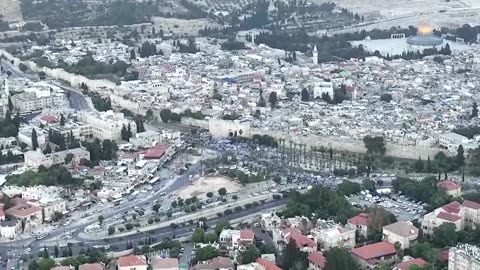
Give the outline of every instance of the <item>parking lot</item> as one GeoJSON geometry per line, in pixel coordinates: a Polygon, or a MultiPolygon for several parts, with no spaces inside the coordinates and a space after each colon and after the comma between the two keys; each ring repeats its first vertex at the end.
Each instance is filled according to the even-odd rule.
{"type": "Polygon", "coordinates": [[[363,191],[361,195],[354,195],[349,197],[349,201],[355,206],[365,206],[369,207],[375,205],[380,206],[384,208],[396,216],[397,220],[406,221],[412,221],[420,218],[424,216],[427,211],[425,209],[429,206],[422,202],[418,202],[408,198],[404,195],[398,195],[394,194],[386,196],[383,196],[368,194],[363,191]]]}

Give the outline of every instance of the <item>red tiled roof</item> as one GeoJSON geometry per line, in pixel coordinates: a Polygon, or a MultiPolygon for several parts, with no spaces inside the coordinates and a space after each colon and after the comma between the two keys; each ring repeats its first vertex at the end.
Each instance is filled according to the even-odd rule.
{"type": "Polygon", "coordinates": [[[250,230],[241,230],[240,233],[240,240],[253,240],[255,236],[254,232],[250,230]]]}
{"type": "Polygon", "coordinates": [[[99,263],[92,263],[90,264],[89,263],[80,265],[79,266],[78,270],[103,270],[105,269],[104,265],[103,265],[99,263]]]}
{"type": "Polygon", "coordinates": [[[461,206],[459,202],[455,201],[452,202],[442,207],[446,212],[451,213],[459,213],[460,211],[460,206],[461,206]]]}
{"type": "Polygon", "coordinates": [[[3,209],[0,209],[0,217],[5,217],[5,213],[4,213],[3,209]]]}
{"type": "Polygon", "coordinates": [[[357,225],[368,226],[368,214],[366,213],[361,213],[356,216],[349,219],[348,222],[349,223],[354,224],[352,225],[357,225]]]}
{"type": "Polygon", "coordinates": [[[437,187],[447,191],[455,190],[460,188],[460,185],[457,184],[449,180],[447,180],[437,183],[437,187]]]}
{"type": "Polygon", "coordinates": [[[290,239],[296,240],[295,241],[298,249],[302,249],[304,247],[316,247],[316,243],[311,239],[301,233],[297,228],[293,227],[290,228],[285,230],[284,229],[284,234],[287,241],[290,241],[290,239]]]}
{"type": "Polygon", "coordinates": [[[416,265],[420,267],[424,267],[427,263],[427,262],[420,258],[415,258],[417,259],[413,259],[399,263],[397,266],[398,269],[401,270],[410,270],[410,267],[414,265],[416,265]]]}
{"type": "Polygon", "coordinates": [[[466,206],[465,207],[473,209],[478,210],[480,209],[480,204],[476,202],[467,200],[465,200],[462,205],[462,206],[466,206]]]}
{"type": "Polygon", "coordinates": [[[322,269],[325,268],[326,262],[326,257],[321,254],[322,253],[317,252],[314,252],[310,253],[307,259],[313,264],[318,267],[322,269]]]}
{"type": "Polygon", "coordinates": [[[443,219],[448,221],[455,222],[461,219],[460,218],[458,215],[457,215],[444,212],[440,212],[437,216],[437,218],[443,219]]]}
{"type": "Polygon", "coordinates": [[[27,204],[19,204],[5,210],[5,213],[10,216],[20,217],[24,217],[29,216],[37,212],[42,211],[42,208],[35,206],[27,204]]]}
{"type": "Polygon", "coordinates": [[[47,122],[53,122],[57,121],[58,117],[54,115],[48,114],[44,115],[40,118],[40,119],[47,122]]]}
{"type": "Polygon", "coordinates": [[[162,269],[168,269],[177,268],[179,267],[179,263],[178,258],[161,258],[157,257],[151,259],[151,265],[153,270],[162,269]]]}
{"type": "Polygon", "coordinates": [[[380,242],[372,244],[363,246],[352,250],[351,253],[365,260],[375,259],[376,258],[388,255],[392,255],[397,253],[397,252],[394,245],[390,243],[386,242],[380,242]]]}
{"type": "Polygon", "coordinates": [[[147,159],[157,159],[161,158],[164,154],[167,148],[162,146],[157,146],[157,147],[150,149],[145,153],[144,158],[147,159]]]}
{"type": "Polygon", "coordinates": [[[118,266],[121,267],[138,266],[142,265],[146,265],[146,263],[144,259],[142,257],[133,255],[128,255],[130,256],[125,256],[118,258],[118,266]]]}
{"type": "Polygon", "coordinates": [[[70,270],[70,267],[68,266],[56,266],[52,268],[49,269],[52,270],[70,270]]]}
{"type": "Polygon", "coordinates": [[[261,265],[266,269],[264,270],[283,270],[283,269],[279,267],[274,263],[263,258],[257,258],[256,262],[261,265]]]}

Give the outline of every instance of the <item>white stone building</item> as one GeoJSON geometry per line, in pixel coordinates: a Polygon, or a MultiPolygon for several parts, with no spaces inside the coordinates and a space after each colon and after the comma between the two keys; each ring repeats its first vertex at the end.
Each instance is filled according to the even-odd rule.
{"type": "Polygon", "coordinates": [[[78,120],[84,123],[88,124],[92,126],[92,136],[101,140],[109,140],[116,141],[121,140],[121,130],[124,125],[127,129],[129,125],[133,137],[136,135],[137,128],[135,122],[129,120],[124,117],[123,113],[116,113],[112,111],[100,112],[80,111],[77,116],[78,120]]]}
{"type": "Polygon", "coordinates": [[[469,244],[460,244],[455,247],[449,249],[448,270],[475,270],[480,269],[480,248],[469,244]]]}

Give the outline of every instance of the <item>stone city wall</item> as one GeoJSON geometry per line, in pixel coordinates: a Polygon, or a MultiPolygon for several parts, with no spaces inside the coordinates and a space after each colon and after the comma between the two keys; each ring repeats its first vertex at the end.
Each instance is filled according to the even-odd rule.
{"type": "MultiPolygon", "coordinates": [[[[340,151],[359,153],[365,153],[366,149],[362,140],[351,139],[347,138],[329,137],[313,135],[301,136],[295,136],[279,131],[273,131],[262,129],[252,128],[247,124],[242,124],[229,121],[215,119],[207,120],[201,120],[182,118],[182,124],[194,126],[203,128],[207,128],[214,138],[227,138],[230,132],[237,131],[237,135],[242,129],[242,136],[247,137],[251,137],[255,134],[272,136],[278,140],[283,139],[287,142],[286,144],[288,147],[288,140],[300,144],[305,144],[310,147],[318,147],[322,146],[326,148],[331,148],[335,150],[340,151]]],[[[418,159],[419,156],[425,160],[430,156],[431,158],[442,149],[434,147],[405,145],[400,145],[386,142],[386,146],[387,150],[386,155],[398,158],[413,159],[418,159]]]]}
{"type": "Polygon", "coordinates": [[[28,68],[34,72],[45,72],[47,76],[60,80],[66,81],[70,83],[72,87],[77,87],[83,83],[87,85],[90,90],[97,91],[110,91],[117,87],[117,85],[110,81],[102,79],[98,80],[90,79],[84,76],[75,74],[69,73],[62,69],[57,68],[53,69],[45,67],[40,67],[35,63],[31,61],[22,61],[18,58],[12,55],[6,51],[0,49],[0,54],[10,61],[14,60],[14,65],[18,66],[21,63],[25,64],[28,68]]]}

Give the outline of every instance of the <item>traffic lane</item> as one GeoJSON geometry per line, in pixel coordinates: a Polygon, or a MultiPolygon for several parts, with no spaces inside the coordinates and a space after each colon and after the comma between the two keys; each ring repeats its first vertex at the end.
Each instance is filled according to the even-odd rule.
{"type": "MultiPolygon", "coordinates": [[[[74,254],[79,254],[81,250],[90,247],[97,245],[101,246],[108,245],[115,245],[116,250],[125,250],[128,242],[137,246],[138,246],[139,241],[144,241],[149,236],[154,237],[158,243],[167,238],[172,239],[186,236],[190,236],[192,232],[198,226],[195,224],[186,224],[185,226],[181,226],[175,229],[169,227],[165,227],[132,235],[110,239],[99,240],[95,241],[88,241],[71,245],[74,254]]],[[[206,221],[206,225],[209,227],[214,227],[219,221],[223,221],[241,218],[241,217],[257,213],[275,207],[281,206],[286,204],[286,200],[277,200],[262,204],[255,208],[245,209],[239,212],[235,212],[229,216],[216,217],[206,221]]],[[[31,251],[38,250],[41,246],[37,246],[34,250],[33,246],[31,251]]],[[[47,246],[48,250],[55,246],[47,246]]],[[[35,257],[38,254],[34,254],[35,257]]]]}
{"type": "MultiPolygon", "coordinates": [[[[178,225],[177,229],[173,229],[170,226],[146,231],[142,231],[136,234],[115,238],[111,238],[107,241],[103,240],[89,241],[89,243],[96,245],[100,245],[122,243],[127,241],[132,242],[136,242],[144,240],[146,236],[159,237],[166,237],[177,236],[175,235],[187,232],[191,232],[198,226],[195,224],[185,224],[185,226],[178,225]]],[[[213,226],[220,221],[225,221],[239,218],[257,213],[272,208],[284,205],[286,204],[286,200],[276,200],[265,203],[253,208],[245,209],[241,211],[233,213],[227,216],[218,217],[218,216],[215,217],[206,221],[206,226],[213,226]]]]}

